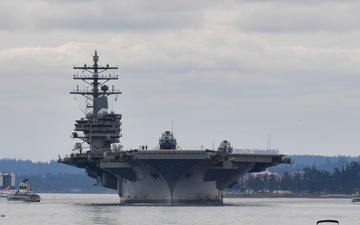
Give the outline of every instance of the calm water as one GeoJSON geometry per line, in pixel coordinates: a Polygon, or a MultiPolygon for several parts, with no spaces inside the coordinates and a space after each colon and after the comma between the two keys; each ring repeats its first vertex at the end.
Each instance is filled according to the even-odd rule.
{"type": "Polygon", "coordinates": [[[28,225],[39,224],[74,224],[78,225],[87,224],[114,224],[118,225],[167,224],[177,225],[184,224],[194,224],[203,225],[216,224],[273,225],[285,225],[289,224],[296,225],[316,224],[317,221],[323,219],[335,219],[339,221],[341,225],[359,224],[360,215],[360,204],[354,204],[350,203],[351,199],[225,199],[225,205],[221,206],[123,206],[118,204],[118,195],[100,194],[89,195],[75,194],[41,194],[42,200],[40,203],[9,202],[5,199],[0,199],[0,215],[6,215],[0,218],[0,224],[5,224],[9,225],[18,224],[24,224],[28,225]]]}

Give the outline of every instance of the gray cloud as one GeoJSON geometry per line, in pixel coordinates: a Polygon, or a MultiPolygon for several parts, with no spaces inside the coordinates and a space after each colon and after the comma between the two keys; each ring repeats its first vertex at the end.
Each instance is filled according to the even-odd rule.
{"type": "Polygon", "coordinates": [[[296,3],[279,1],[195,1],[172,2],[151,0],[144,3],[140,1],[24,1],[15,8],[15,3],[1,3],[5,10],[1,17],[0,32],[2,39],[0,46],[0,67],[2,71],[0,95],[0,106],[3,110],[0,119],[3,128],[0,135],[5,140],[0,157],[48,160],[70,153],[73,143],[69,136],[72,131],[74,121],[83,115],[78,108],[84,106],[84,101],[68,94],[79,83],[72,81],[72,66],[91,63],[93,51],[98,50],[101,64],[119,65],[119,81],[115,84],[123,93],[116,102],[111,100],[113,109],[123,114],[123,143],[126,148],[135,148],[142,144],[155,146],[161,132],[170,128],[172,119],[179,145],[211,148],[223,139],[229,139],[236,148],[266,148],[268,133],[272,133],[274,148],[279,148],[284,154],[336,154],[357,155],[359,126],[357,115],[360,110],[360,93],[358,89],[360,61],[357,3],[349,1],[320,1],[296,3]]]}
{"type": "Polygon", "coordinates": [[[304,32],[308,31],[317,32],[321,31],[340,32],[348,32],[356,30],[359,30],[360,26],[359,24],[360,18],[359,14],[360,4],[352,1],[344,1],[340,2],[336,1],[318,1],[295,3],[287,1],[278,3],[270,2],[265,2],[261,3],[257,2],[245,5],[245,7],[239,6],[240,9],[244,8],[239,15],[236,22],[239,28],[240,29],[255,32],[304,32]]]}
{"type": "Polygon", "coordinates": [[[3,4],[2,9],[6,12],[2,16],[3,21],[10,21],[7,23],[3,23],[1,27],[6,30],[21,29],[31,30],[35,29],[44,30],[68,30],[68,29],[100,31],[108,30],[171,29],[187,28],[191,27],[196,28],[202,26],[203,22],[202,8],[206,1],[200,1],[189,3],[191,1],[183,1],[175,3],[166,1],[159,0],[157,1],[79,1],[20,1],[3,4]]]}

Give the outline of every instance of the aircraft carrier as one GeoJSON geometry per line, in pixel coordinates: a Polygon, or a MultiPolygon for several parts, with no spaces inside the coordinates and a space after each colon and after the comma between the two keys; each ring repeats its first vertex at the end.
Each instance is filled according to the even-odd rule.
{"type": "Polygon", "coordinates": [[[116,190],[120,198],[120,202],[126,204],[138,203],[165,204],[171,205],[182,204],[223,204],[223,191],[235,185],[240,177],[246,173],[263,171],[269,167],[285,163],[290,163],[289,159],[273,151],[261,151],[256,154],[238,152],[234,151],[229,141],[224,140],[216,150],[203,149],[205,150],[180,149],[172,131],[166,131],[160,136],[158,148],[153,149],[143,146],[138,149],[126,150],[120,144],[122,115],[109,110],[108,99],[109,95],[120,95],[120,91],[108,86],[108,82],[118,79],[118,75],[110,74],[106,75],[105,71],[119,69],[116,67],[107,65],[102,67],[98,63],[99,57],[96,50],[93,59],[93,65],[74,66],[74,70],[82,70],[81,75],[75,74],[72,79],[83,81],[88,86],[83,89],[76,88],[69,94],[81,95],[88,100],[83,118],[76,120],[75,127],[71,137],[82,141],[75,143],[73,151],[70,155],[63,158],[59,157],[58,162],[72,166],[85,169],[88,175],[96,180],[99,186],[116,190]]]}

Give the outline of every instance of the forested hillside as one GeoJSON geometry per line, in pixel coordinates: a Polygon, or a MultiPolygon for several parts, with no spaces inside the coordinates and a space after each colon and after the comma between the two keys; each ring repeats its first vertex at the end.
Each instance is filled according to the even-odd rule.
{"type": "Polygon", "coordinates": [[[45,193],[114,193],[114,191],[94,185],[96,180],[87,176],[85,170],[58,163],[56,161],[46,162],[33,162],[29,160],[1,159],[0,162],[0,172],[11,172],[15,174],[16,184],[17,185],[25,178],[29,179],[33,186],[34,192],[45,193]]]}
{"type": "Polygon", "coordinates": [[[85,170],[83,169],[76,168],[53,161],[47,162],[35,162],[28,160],[5,159],[0,159],[0,172],[11,172],[17,175],[17,176],[22,175],[39,175],[43,176],[49,173],[52,174],[66,173],[71,174],[83,174],[85,170]]]}
{"type": "Polygon", "coordinates": [[[33,189],[35,192],[42,193],[116,193],[116,191],[97,186],[96,184],[96,180],[87,176],[85,173],[79,174],[69,174],[65,173],[61,174],[51,174],[49,173],[44,176],[38,175],[21,175],[16,177],[16,184],[26,178],[32,183],[33,189]]]}
{"type": "Polygon", "coordinates": [[[333,174],[335,168],[341,168],[352,162],[360,162],[360,157],[340,156],[330,156],[308,155],[289,155],[288,157],[293,160],[293,164],[289,165],[289,164],[280,165],[267,169],[271,172],[278,173],[282,173],[287,172],[291,174],[295,173],[304,169],[308,167],[315,167],[319,170],[323,170],[333,174]]]}
{"type": "Polygon", "coordinates": [[[336,168],[333,173],[323,170],[318,170],[315,166],[306,168],[302,171],[297,172],[293,174],[286,173],[280,174],[265,173],[259,174],[248,174],[241,178],[238,184],[234,187],[232,191],[237,191],[247,193],[272,193],[281,191],[286,193],[301,194],[342,194],[351,195],[360,189],[360,163],[356,162],[351,162],[340,169],[336,168]]]}

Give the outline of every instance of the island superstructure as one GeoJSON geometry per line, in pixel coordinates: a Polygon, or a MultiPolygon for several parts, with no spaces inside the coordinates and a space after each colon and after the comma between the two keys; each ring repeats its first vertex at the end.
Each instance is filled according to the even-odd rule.
{"type": "Polygon", "coordinates": [[[96,51],[93,57],[93,65],[74,67],[74,69],[88,72],[90,75],[74,75],[72,79],[81,80],[91,88],[81,90],[77,87],[71,94],[82,95],[89,101],[84,118],[76,120],[75,127],[72,137],[82,141],[75,144],[73,151],[69,156],[63,158],[59,157],[59,162],[80,168],[84,168],[89,176],[97,180],[97,185],[116,190],[120,198],[120,202],[125,204],[138,203],[183,204],[221,204],[223,200],[223,192],[225,188],[230,188],[237,183],[240,177],[249,172],[259,172],[276,165],[290,162],[290,160],[279,154],[240,154],[235,152],[227,139],[222,142],[217,150],[208,150],[180,149],[172,131],[165,131],[159,139],[159,146],[154,149],[142,148],[131,150],[125,150],[120,144],[122,115],[109,110],[108,101],[108,96],[122,94],[112,86],[111,90],[107,84],[111,80],[118,80],[118,75],[111,74],[105,75],[104,71],[117,69],[119,67],[103,66],[98,65],[99,56],[96,51]]]}

